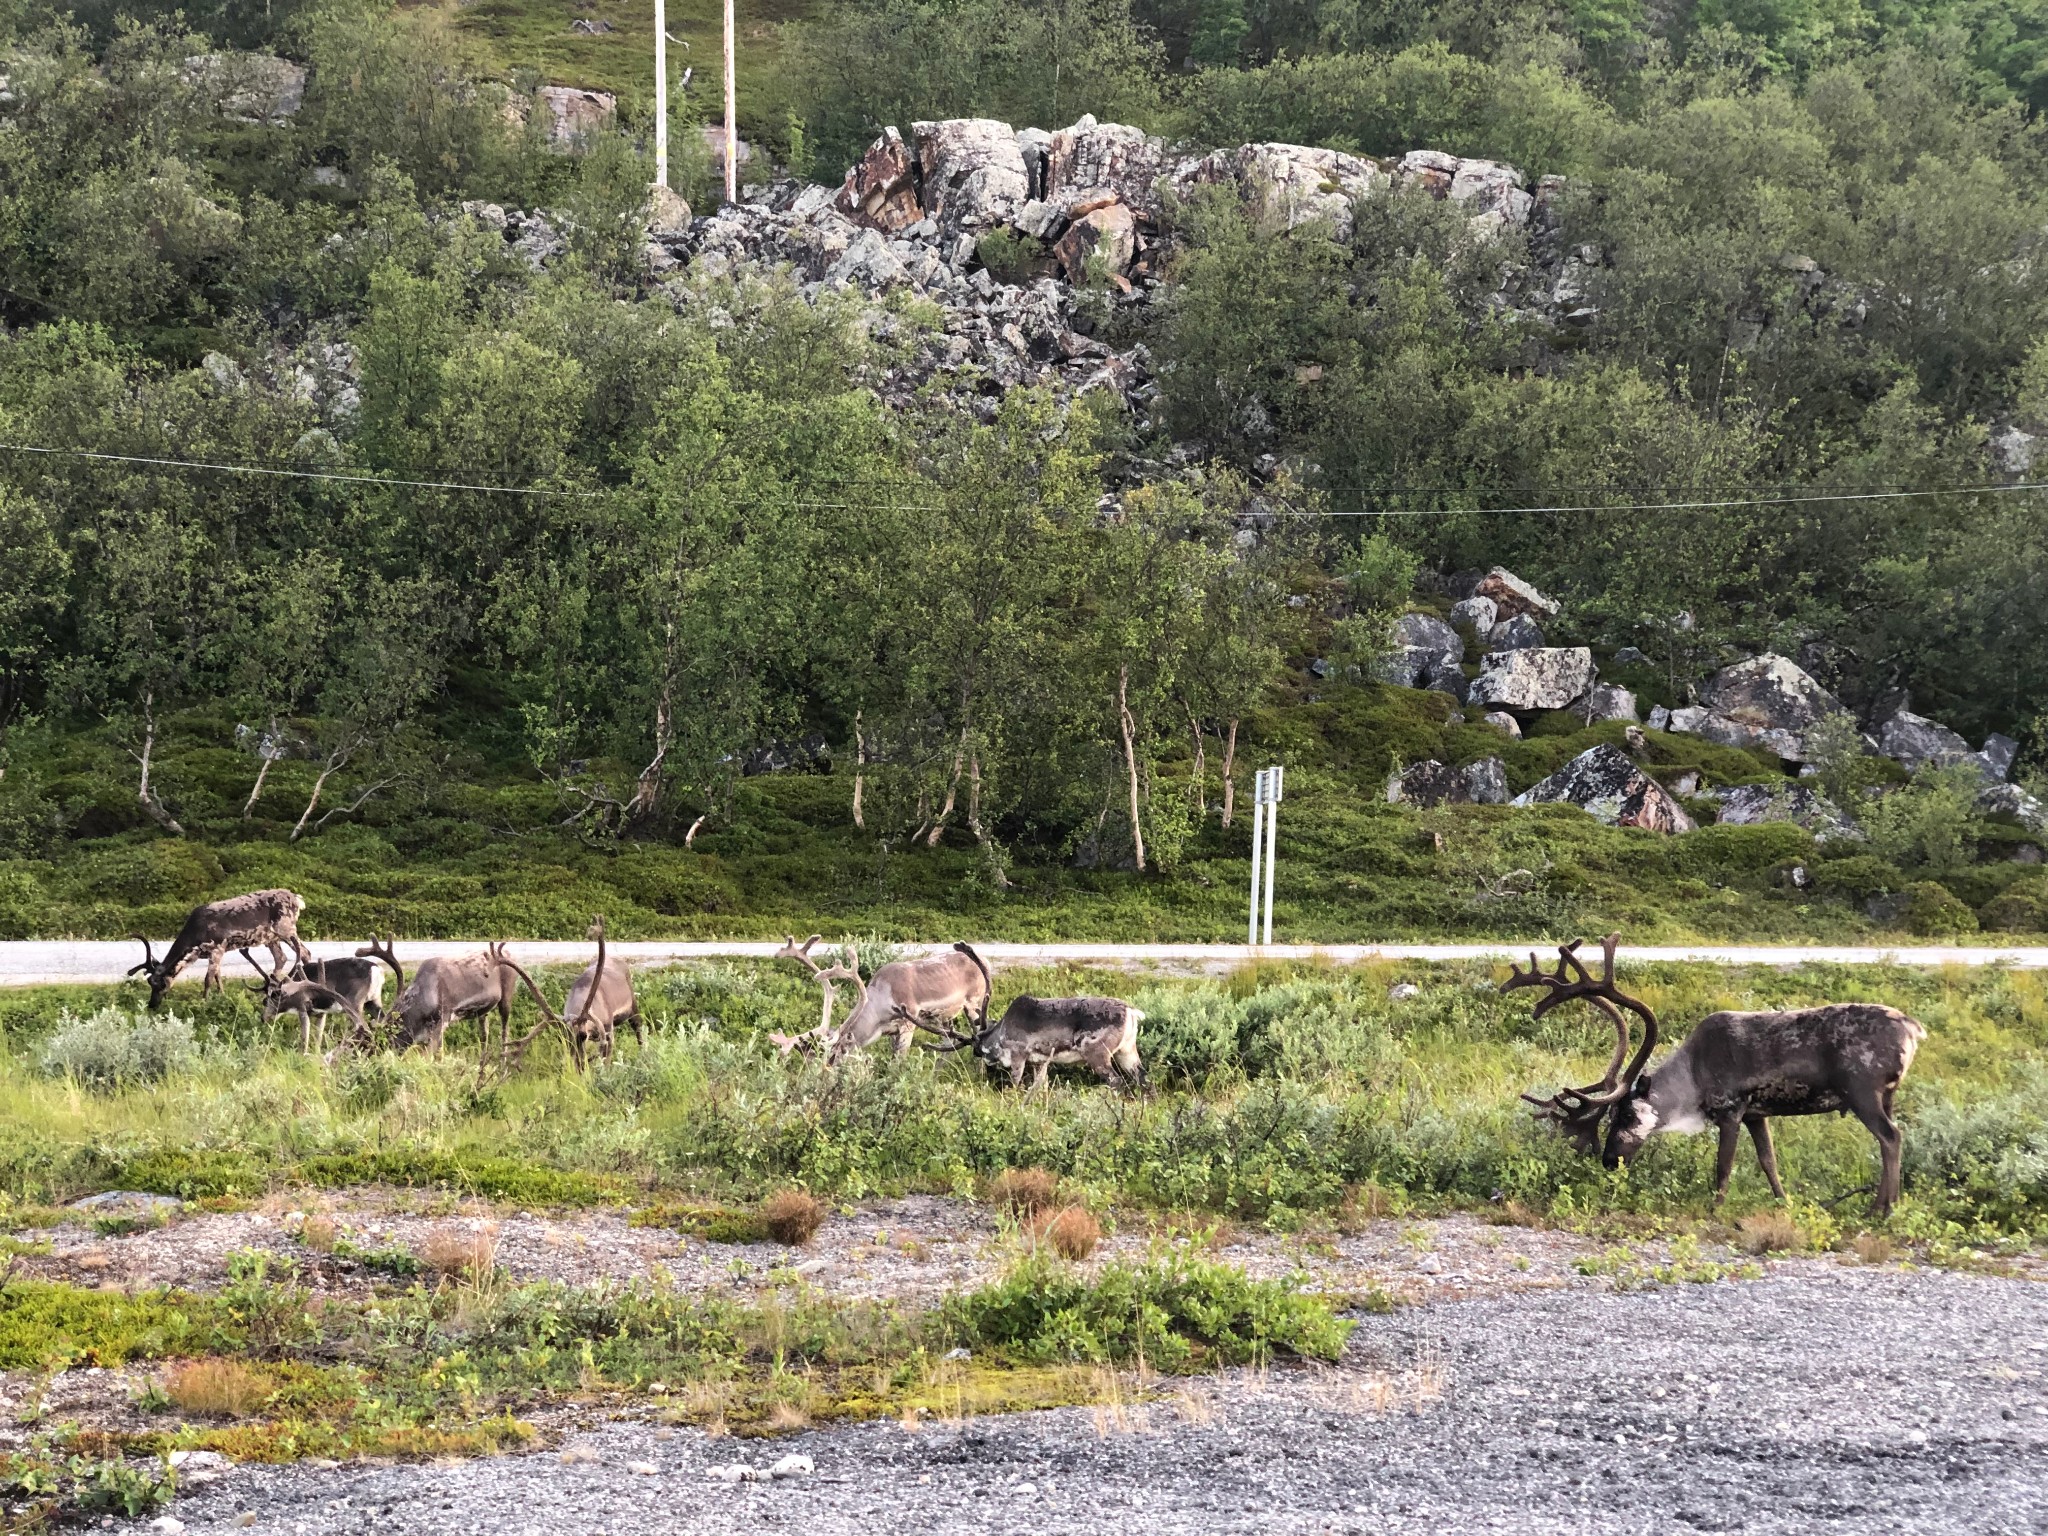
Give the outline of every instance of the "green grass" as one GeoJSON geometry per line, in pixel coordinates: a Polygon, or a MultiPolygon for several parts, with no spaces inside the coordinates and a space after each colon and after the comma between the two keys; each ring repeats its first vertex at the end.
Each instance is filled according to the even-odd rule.
{"type": "MultiPolygon", "coordinates": [[[[1226,830],[1212,813],[1163,871],[1076,868],[1055,849],[1017,841],[1007,891],[995,889],[973,840],[956,830],[939,847],[884,850],[851,823],[849,781],[832,773],[745,779],[732,820],[713,822],[687,850],[673,831],[619,844],[591,844],[560,828],[561,808],[544,782],[481,751],[452,758],[446,777],[415,799],[372,801],[360,817],[293,844],[287,835],[314,777],[311,762],[279,763],[253,820],[239,818],[254,770],[223,713],[197,710],[168,723],[157,778],[192,836],[170,839],[139,816],[124,752],[100,733],[84,729],[21,748],[0,791],[0,824],[60,829],[24,837],[41,856],[0,859],[0,938],[168,936],[198,900],[285,883],[308,898],[304,929],[312,937],[580,938],[598,910],[615,938],[757,938],[817,930],[922,939],[1229,941],[1240,936],[1250,833],[1248,813],[1226,830]]],[[[1239,765],[1285,761],[1290,791],[1281,816],[1275,935],[1286,942],[1564,935],[1621,928],[1630,941],[1911,941],[1915,933],[1873,925],[1863,901],[1927,879],[1847,846],[1822,850],[1794,826],[1708,827],[1679,838],[1605,827],[1571,807],[1462,807],[1423,812],[1383,801],[1388,765],[1429,756],[1456,763],[1498,753],[1517,792],[1596,741],[1620,741],[1618,723],[1583,730],[1556,716],[1516,743],[1475,725],[1445,726],[1443,696],[1366,686],[1271,709],[1250,724],[1239,765]],[[1801,864],[1815,877],[1803,890],[1788,875],[1801,864]]],[[[2048,926],[2048,869],[2011,860],[2018,829],[1988,826],[1981,860],[1938,877],[1960,906],[1915,898],[1899,921],[1924,910],[1945,936],[1974,921],[2004,933],[2048,926]]],[[[1649,756],[1659,770],[1693,767],[1720,785],[1771,778],[1778,766],[1692,737],[1651,734],[1649,756]]],[[[1159,793],[1178,794],[1189,764],[1170,758],[1158,766],[1159,793]]],[[[1212,757],[1208,798],[1221,800],[1212,757]]]]}

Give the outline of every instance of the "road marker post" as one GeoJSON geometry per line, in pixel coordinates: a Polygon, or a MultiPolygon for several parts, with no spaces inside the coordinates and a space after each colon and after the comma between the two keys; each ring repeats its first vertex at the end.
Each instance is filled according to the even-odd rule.
{"type": "Polygon", "coordinates": [[[1250,895],[1248,921],[1248,948],[1272,943],[1273,874],[1276,856],[1277,809],[1282,793],[1283,769],[1276,766],[1256,772],[1254,795],[1254,823],[1252,831],[1250,895]],[[1263,874],[1263,942],[1261,938],[1261,884],[1263,874]]]}

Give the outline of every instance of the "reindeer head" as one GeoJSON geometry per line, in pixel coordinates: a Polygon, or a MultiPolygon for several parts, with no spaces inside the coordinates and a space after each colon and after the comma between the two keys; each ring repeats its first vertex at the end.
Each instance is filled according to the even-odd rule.
{"type": "Polygon", "coordinates": [[[144,976],[150,988],[149,1007],[154,1010],[160,1003],[172,979],[168,966],[154,956],[150,941],[140,934],[130,935],[145,945],[145,960],[124,973],[129,976],[140,974],[144,976]]]}
{"type": "Polygon", "coordinates": [[[1654,1118],[1639,1101],[1648,1084],[1643,1071],[1659,1037],[1656,1017],[1646,1004],[1620,991],[1613,981],[1618,932],[1603,940],[1604,969],[1596,978],[1577,957],[1580,940],[1560,947],[1556,971],[1542,973],[1532,952],[1526,972],[1512,967],[1502,992],[1537,986],[1546,992],[1535,1004],[1532,1017],[1539,1018],[1561,1003],[1583,998],[1604,1014],[1616,1028],[1616,1045],[1601,1081],[1579,1088],[1565,1088],[1549,1098],[1521,1095],[1535,1107],[1538,1118],[1551,1122],[1585,1155],[1600,1151],[1602,1123],[1613,1113],[1602,1160],[1610,1169],[1636,1151],[1654,1128],[1654,1118]],[[1630,1032],[1624,1009],[1644,1021],[1644,1040],[1624,1071],[1630,1032]]]}
{"type": "Polygon", "coordinates": [[[785,1057],[794,1051],[807,1055],[815,1048],[822,1048],[827,1062],[836,1062],[842,1053],[843,1031],[835,1033],[832,1023],[836,983],[850,980],[857,990],[855,1013],[865,1000],[866,990],[852,945],[846,946],[846,964],[822,967],[810,954],[823,935],[813,934],[799,944],[791,934],[775,958],[793,958],[805,966],[822,988],[821,1017],[818,1025],[797,1035],[770,1034],[771,1040],[785,1057]]]}

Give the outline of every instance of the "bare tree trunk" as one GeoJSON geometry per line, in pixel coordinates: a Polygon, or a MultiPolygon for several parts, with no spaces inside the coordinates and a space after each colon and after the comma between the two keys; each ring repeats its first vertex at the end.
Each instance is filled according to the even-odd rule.
{"type": "Polygon", "coordinates": [[[1225,754],[1222,768],[1223,788],[1223,799],[1221,821],[1223,827],[1228,828],[1233,820],[1235,790],[1233,774],[1239,723],[1234,717],[1229,722],[1225,754]]]}
{"type": "Polygon", "coordinates": [[[1128,706],[1128,664],[1120,667],[1118,697],[1120,724],[1129,781],[1129,811],[1136,869],[1142,873],[1147,869],[1142,833],[1140,779],[1135,753],[1135,722],[1128,706]]]}
{"type": "Polygon", "coordinates": [[[696,836],[709,818],[709,812],[697,816],[686,832],[683,845],[686,849],[692,847],[696,836]]]}
{"type": "Polygon", "coordinates": [[[1187,712],[1193,743],[1193,757],[1192,778],[1197,791],[1199,812],[1205,820],[1207,814],[1206,783],[1206,761],[1203,730],[1191,707],[1183,700],[1184,708],[1187,712]]]}
{"type": "Polygon", "coordinates": [[[856,770],[852,800],[852,820],[857,829],[864,830],[864,772],[867,760],[861,712],[857,711],[854,723],[856,754],[856,770]]]}
{"type": "Polygon", "coordinates": [[[252,818],[253,808],[259,799],[269,770],[275,760],[270,751],[270,745],[275,741],[277,729],[276,718],[272,717],[267,735],[259,740],[258,747],[260,766],[250,795],[245,803],[241,817],[245,822],[252,818]]]}
{"type": "Polygon", "coordinates": [[[926,839],[926,847],[937,847],[947,822],[955,806],[957,793],[966,759],[968,734],[971,727],[963,725],[960,741],[956,750],[945,797],[926,839]]]}
{"type": "Polygon", "coordinates": [[[970,753],[968,770],[969,780],[969,796],[967,812],[967,823],[977,842],[986,843],[988,838],[980,816],[982,780],[978,752],[970,753]]]}
{"type": "Polygon", "coordinates": [[[674,624],[671,620],[666,627],[663,679],[656,703],[655,754],[639,775],[635,793],[626,810],[626,818],[629,822],[652,816],[660,800],[662,768],[673,741],[673,692],[675,653],[674,624]]]}
{"type": "Polygon", "coordinates": [[[327,782],[334,773],[347,764],[359,742],[351,738],[331,751],[317,778],[309,799],[288,840],[294,842],[299,839],[318,804],[327,782]]]}
{"type": "Polygon", "coordinates": [[[141,753],[136,754],[140,769],[137,798],[141,809],[153,820],[173,835],[184,836],[184,829],[160,802],[151,786],[152,759],[156,730],[153,711],[153,690],[145,693],[143,702],[144,720],[144,733],[141,753]]]}
{"type": "Polygon", "coordinates": [[[374,796],[396,781],[392,778],[386,778],[374,782],[364,788],[349,805],[330,808],[313,826],[312,831],[317,832],[338,815],[349,815],[358,810],[374,796]]]}

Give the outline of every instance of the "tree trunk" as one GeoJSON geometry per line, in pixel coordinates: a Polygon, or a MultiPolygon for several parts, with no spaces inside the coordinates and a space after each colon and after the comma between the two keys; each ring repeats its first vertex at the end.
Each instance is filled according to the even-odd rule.
{"type": "Polygon", "coordinates": [[[1206,785],[1206,761],[1203,730],[1191,707],[1183,701],[1188,717],[1193,743],[1193,759],[1192,776],[1197,792],[1199,814],[1205,819],[1207,814],[1206,785]]]}
{"type": "Polygon", "coordinates": [[[694,839],[708,819],[709,813],[707,812],[698,816],[692,823],[686,832],[683,845],[687,849],[693,847],[694,839]]]}
{"type": "Polygon", "coordinates": [[[970,727],[964,725],[955,755],[944,800],[926,838],[926,847],[937,847],[946,824],[954,808],[968,750],[967,744],[970,727]]]}
{"type": "Polygon", "coordinates": [[[141,753],[136,754],[140,767],[137,798],[142,810],[154,821],[175,836],[184,836],[184,829],[159,801],[151,787],[151,778],[155,728],[153,709],[153,691],[144,693],[144,733],[141,753]]]}
{"type": "Polygon", "coordinates": [[[269,769],[275,760],[269,750],[269,744],[275,740],[277,727],[274,717],[267,735],[259,741],[258,748],[260,766],[250,795],[245,803],[241,817],[245,822],[252,818],[253,808],[260,798],[269,769]]]}
{"type": "Polygon", "coordinates": [[[1234,718],[1229,721],[1225,754],[1222,768],[1223,796],[1221,823],[1224,828],[1229,828],[1233,818],[1235,789],[1233,775],[1239,721],[1234,718]]]}
{"type": "Polygon", "coordinates": [[[853,789],[852,804],[852,820],[857,829],[864,830],[864,771],[867,762],[861,712],[857,711],[854,723],[856,754],[856,772],[853,789]]]}
{"type": "Polygon", "coordinates": [[[1138,873],[1147,870],[1142,831],[1140,778],[1135,752],[1135,722],[1128,706],[1128,664],[1120,667],[1118,694],[1117,698],[1121,731],[1128,776],[1129,808],[1135,863],[1138,873]]]}
{"type": "Polygon", "coordinates": [[[333,774],[348,763],[357,743],[350,741],[338,746],[330,753],[317,778],[309,799],[288,840],[292,842],[299,840],[320,800],[325,785],[333,774]]]}
{"type": "Polygon", "coordinates": [[[635,795],[626,810],[626,821],[631,822],[653,816],[660,800],[662,768],[673,741],[673,684],[675,669],[674,625],[671,620],[666,629],[663,678],[656,705],[655,740],[655,755],[639,774],[635,795]]]}

